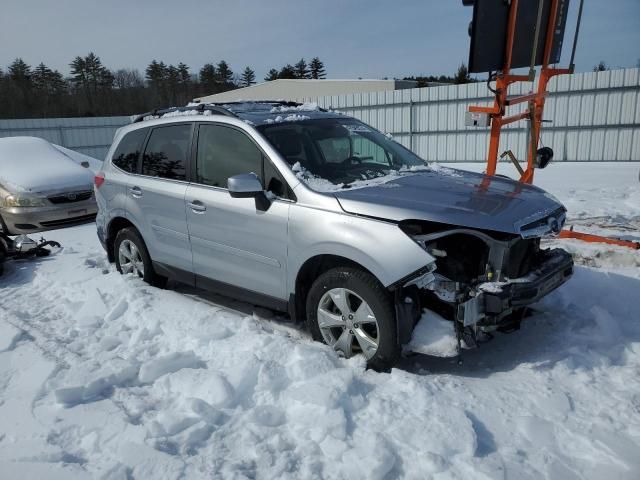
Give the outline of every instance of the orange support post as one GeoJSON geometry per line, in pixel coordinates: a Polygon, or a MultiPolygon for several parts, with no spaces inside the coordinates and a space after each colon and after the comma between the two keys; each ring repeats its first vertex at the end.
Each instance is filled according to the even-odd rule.
{"type": "MultiPolygon", "coordinates": [[[[486,173],[491,176],[495,175],[498,159],[501,128],[505,125],[528,118],[530,122],[530,135],[527,151],[527,167],[521,175],[519,182],[529,184],[533,183],[537,151],[539,143],[548,84],[551,79],[557,75],[573,73],[573,60],[582,10],[582,0],[580,6],[570,68],[566,69],[549,68],[549,63],[553,46],[553,40],[558,9],[558,0],[551,0],[551,9],[546,32],[543,61],[537,86],[536,92],[511,98],[507,96],[509,86],[513,83],[521,81],[530,81],[529,76],[510,74],[518,6],[518,0],[511,0],[507,30],[505,52],[505,62],[502,70],[496,77],[495,101],[493,107],[477,106],[469,106],[469,112],[484,113],[490,115],[491,119],[490,139],[486,173]],[[529,103],[528,109],[522,113],[505,117],[506,107],[525,102],[529,103]]],[[[560,234],[560,238],[572,238],[590,242],[598,242],[640,249],[640,243],[610,238],[567,230],[563,230],[560,234]]],[[[490,183],[490,178],[482,181],[482,188],[487,188],[490,183]]]]}

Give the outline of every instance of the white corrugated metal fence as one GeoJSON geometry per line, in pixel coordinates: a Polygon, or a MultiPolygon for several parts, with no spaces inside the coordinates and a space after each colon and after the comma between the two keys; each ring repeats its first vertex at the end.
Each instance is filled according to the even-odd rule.
{"type": "MultiPolygon", "coordinates": [[[[549,122],[544,124],[541,141],[555,150],[555,160],[580,161],[640,161],[640,68],[593,72],[559,76],[551,80],[543,118],[549,122]]],[[[464,116],[469,105],[491,105],[493,101],[486,83],[482,83],[301,99],[316,102],[322,107],[335,109],[356,117],[386,133],[391,133],[399,141],[427,160],[446,161],[486,161],[489,137],[488,128],[464,127],[464,116]]],[[[503,128],[500,152],[510,148],[519,158],[525,158],[526,122],[522,121],[503,128]]],[[[529,93],[531,83],[520,83],[513,86],[509,92],[514,95],[529,93]]],[[[521,104],[508,109],[509,114],[519,113],[527,105],[521,104]]]]}
{"type": "MultiPolygon", "coordinates": [[[[541,140],[543,144],[553,147],[556,161],[640,161],[640,69],[632,68],[602,72],[591,72],[555,77],[549,84],[550,93],[546,103],[544,118],[550,121],[544,125],[541,140]]],[[[470,104],[491,105],[493,100],[484,82],[471,84],[299,99],[318,102],[321,107],[336,109],[360,119],[387,133],[428,160],[443,161],[486,161],[489,135],[486,128],[464,127],[464,115],[470,104]]],[[[58,144],[103,159],[110,145],[116,129],[129,123],[130,117],[118,117],[0,120],[0,137],[23,135],[39,136],[58,144]]],[[[510,148],[519,159],[525,158],[526,121],[503,127],[500,152],[510,148]]],[[[512,95],[528,93],[531,83],[515,84],[511,90],[512,95]]],[[[510,109],[508,113],[518,113],[526,106],[522,104],[510,109]]]]}

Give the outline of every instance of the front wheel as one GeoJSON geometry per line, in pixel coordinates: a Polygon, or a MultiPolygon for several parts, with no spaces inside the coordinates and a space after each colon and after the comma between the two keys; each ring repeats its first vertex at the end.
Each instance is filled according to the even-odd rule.
{"type": "Polygon", "coordinates": [[[118,232],[115,239],[114,246],[114,250],[117,270],[124,275],[131,274],[139,277],[149,284],[160,287],[164,287],[167,279],[156,274],[153,268],[152,262],[144,242],[138,232],[133,228],[124,228],[118,232]]]}
{"type": "Polygon", "coordinates": [[[379,282],[369,273],[353,268],[340,267],[328,271],[318,277],[313,284],[307,298],[306,310],[308,327],[314,339],[326,343],[347,358],[357,354],[364,354],[369,366],[377,370],[389,369],[396,361],[400,352],[397,337],[395,310],[389,294],[379,282]]]}

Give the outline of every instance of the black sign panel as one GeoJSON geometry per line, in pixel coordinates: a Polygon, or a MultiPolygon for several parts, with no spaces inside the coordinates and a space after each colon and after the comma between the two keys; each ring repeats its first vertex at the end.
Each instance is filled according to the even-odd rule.
{"type": "MultiPolygon", "coordinates": [[[[506,0],[475,0],[473,7],[473,19],[470,32],[471,42],[469,61],[469,72],[476,73],[501,70],[504,66],[509,13],[511,2],[506,0]]],[[[519,0],[512,57],[511,68],[530,67],[533,50],[539,2],[543,1],[543,8],[535,64],[540,66],[543,62],[545,45],[552,0],[519,0]]],[[[549,63],[558,63],[560,59],[569,5],[569,0],[558,0],[558,9],[555,24],[551,54],[549,63]]]]}

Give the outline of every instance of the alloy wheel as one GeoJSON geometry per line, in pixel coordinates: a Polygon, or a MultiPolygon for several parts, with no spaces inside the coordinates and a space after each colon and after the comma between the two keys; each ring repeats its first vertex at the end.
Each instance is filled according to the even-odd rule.
{"type": "Polygon", "coordinates": [[[132,273],[140,277],[144,277],[144,265],[140,251],[136,245],[130,240],[126,239],[121,242],[118,252],[120,268],[121,268],[123,274],[127,274],[132,273]]]}
{"type": "Polygon", "coordinates": [[[370,306],[357,293],[345,288],[333,288],[324,293],[318,305],[317,312],[318,325],[325,342],[348,358],[357,353],[363,353],[367,359],[373,358],[378,348],[379,342],[379,330],[377,320],[370,306]]]}

